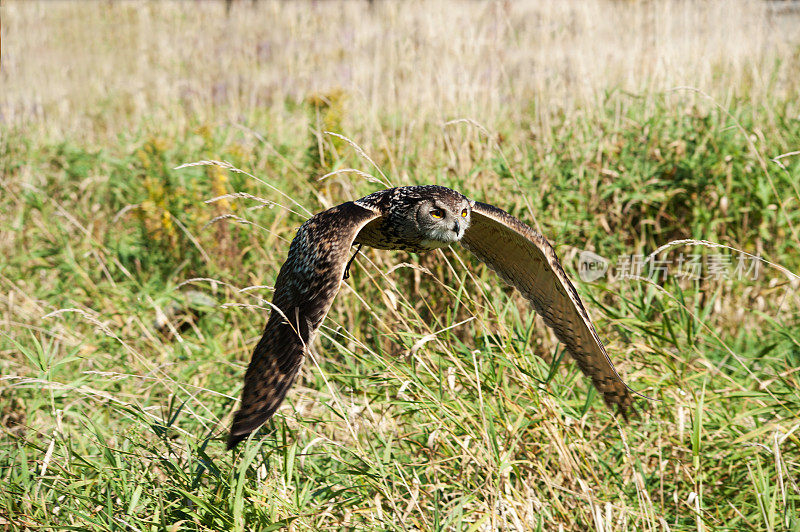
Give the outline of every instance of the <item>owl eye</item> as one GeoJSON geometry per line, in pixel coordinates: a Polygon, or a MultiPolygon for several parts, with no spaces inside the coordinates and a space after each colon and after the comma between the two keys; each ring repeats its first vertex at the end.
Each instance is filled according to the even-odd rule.
{"type": "Polygon", "coordinates": [[[443,218],[445,214],[443,209],[438,209],[438,208],[430,211],[430,215],[435,219],[439,219],[443,218]]]}
{"type": "Polygon", "coordinates": [[[466,218],[468,213],[467,209],[463,209],[461,213],[461,216],[465,218],[465,216],[466,218]]]}

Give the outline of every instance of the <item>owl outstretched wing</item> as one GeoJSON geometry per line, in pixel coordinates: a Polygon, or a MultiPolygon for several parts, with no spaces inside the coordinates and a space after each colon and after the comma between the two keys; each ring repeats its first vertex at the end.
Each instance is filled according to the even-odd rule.
{"type": "Polygon", "coordinates": [[[271,313],[263,334],[254,351],[245,376],[240,409],[235,413],[227,445],[229,451],[271,417],[281,403],[295,379],[318,328],[326,315],[341,284],[351,246],[357,234],[365,225],[381,216],[380,210],[369,205],[347,202],[317,214],[304,223],[291,243],[288,258],[281,268],[276,280],[271,313]]]}
{"type": "Polygon", "coordinates": [[[562,268],[552,247],[544,237],[519,220],[502,210],[488,204],[476,202],[472,207],[471,224],[461,241],[477,258],[491,268],[506,282],[520,291],[531,304],[564,345],[583,373],[591,379],[609,407],[615,406],[625,418],[632,402],[631,391],[618,374],[595,330],[588,314],[574,287],[562,268]]]}

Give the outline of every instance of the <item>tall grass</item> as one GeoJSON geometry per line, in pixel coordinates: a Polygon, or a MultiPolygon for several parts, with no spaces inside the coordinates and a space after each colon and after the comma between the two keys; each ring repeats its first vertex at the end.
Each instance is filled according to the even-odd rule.
{"type": "Polygon", "coordinates": [[[800,530],[800,412],[798,308],[800,205],[800,127],[797,16],[775,13],[764,3],[597,2],[576,3],[236,3],[227,17],[222,3],[95,4],[4,2],[0,146],[0,440],[0,527],[115,530],[323,529],[608,530],[800,530]],[[639,401],[639,417],[624,425],[609,412],[545,326],[514,292],[458,248],[424,255],[363,250],[324,324],[313,355],[277,415],[235,454],[224,453],[224,440],[249,356],[266,318],[272,285],[297,227],[312,213],[383,187],[377,182],[443,184],[508,210],[549,236],[574,280],[580,249],[612,259],[611,275],[577,286],[627,383],[658,401],[639,401]],[[743,276],[620,275],[620,257],[648,254],[678,239],[657,256],[666,261],[695,254],[707,270],[713,261],[738,261],[741,251],[763,258],[756,273],[743,276]]]}

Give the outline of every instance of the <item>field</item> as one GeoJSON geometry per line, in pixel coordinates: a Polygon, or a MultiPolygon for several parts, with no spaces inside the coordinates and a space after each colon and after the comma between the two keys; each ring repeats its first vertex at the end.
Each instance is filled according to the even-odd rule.
{"type": "Polygon", "coordinates": [[[649,530],[800,530],[800,49],[800,16],[788,2],[587,1],[583,2],[232,2],[69,2],[3,1],[0,99],[0,530],[649,530]],[[227,454],[225,440],[250,355],[266,321],[274,280],[298,226],[313,213],[388,186],[429,183],[448,186],[514,214],[549,238],[573,280],[623,378],[638,393],[637,416],[626,422],[609,411],[552,334],[519,296],[459,246],[425,255],[364,249],[354,263],[297,381],[276,416],[253,438],[227,454]],[[580,258],[586,250],[607,259],[608,270],[596,280],[581,280],[580,258]]]}

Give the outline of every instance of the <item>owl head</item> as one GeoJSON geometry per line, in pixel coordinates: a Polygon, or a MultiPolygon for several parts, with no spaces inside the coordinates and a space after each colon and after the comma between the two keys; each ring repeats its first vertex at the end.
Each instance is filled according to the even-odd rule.
{"type": "Polygon", "coordinates": [[[399,189],[404,197],[398,198],[396,212],[402,219],[401,223],[395,222],[397,228],[405,239],[417,241],[419,246],[424,249],[434,249],[447,246],[461,239],[470,224],[471,206],[469,199],[451,189],[435,186],[422,186],[418,187],[405,187],[399,189]]]}

